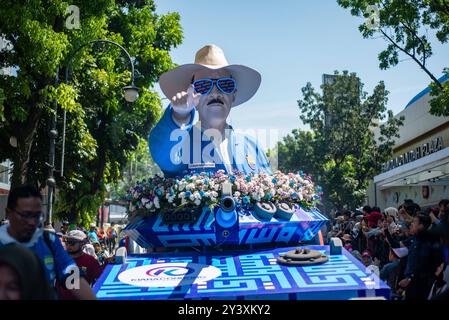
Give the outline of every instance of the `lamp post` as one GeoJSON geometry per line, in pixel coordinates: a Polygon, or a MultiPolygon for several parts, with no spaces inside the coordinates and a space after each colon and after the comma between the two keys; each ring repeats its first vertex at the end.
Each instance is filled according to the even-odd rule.
{"type": "MultiPolygon", "coordinates": [[[[76,55],[79,52],[86,47],[96,43],[103,43],[113,45],[121,49],[128,59],[131,69],[131,83],[123,88],[125,100],[132,103],[136,101],[139,96],[140,89],[134,85],[134,77],[135,73],[134,68],[134,64],[130,55],[124,47],[114,41],[103,39],[97,39],[89,42],[77,48],[69,57],[65,72],[65,83],[68,84],[72,62],[76,55]]],[[[55,164],[55,147],[58,134],[56,129],[57,111],[57,102],[54,100],[54,115],[52,118],[51,129],[49,134],[50,138],[50,150],[49,157],[50,161],[47,165],[49,166],[49,176],[47,180],[48,192],[47,219],[47,223],[52,223],[52,208],[55,186],[56,188],[56,182],[54,178],[55,164]]],[[[62,149],[61,160],[60,176],[63,177],[64,171],[65,142],[66,132],[66,123],[67,113],[64,109],[63,118],[62,149]]],[[[56,78],[56,84],[58,81],[59,69],[57,69],[56,78]]]]}

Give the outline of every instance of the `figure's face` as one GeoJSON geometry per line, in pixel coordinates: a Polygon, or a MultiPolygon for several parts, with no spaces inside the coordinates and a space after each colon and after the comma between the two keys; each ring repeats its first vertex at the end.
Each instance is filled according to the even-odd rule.
{"type": "MultiPolygon", "coordinates": [[[[222,92],[215,85],[209,94],[201,96],[197,108],[200,121],[206,121],[213,124],[221,124],[226,120],[230,112],[232,105],[235,100],[235,96],[237,89],[231,94],[226,94],[222,92]]],[[[201,70],[194,74],[194,81],[205,78],[216,79],[226,77],[231,77],[230,73],[224,70],[201,70]]]]}
{"type": "Polygon", "coordinates": [[[10,227],[12,232],[18,241],[23,242],[27,242],[31,239],[37,228],[41,224],[42,210],[42,204],[40,198],[34,197],[29,197],[25,198],[20,198],[16,201],[15,209],[6,209],[10,223],[10,227]]]}

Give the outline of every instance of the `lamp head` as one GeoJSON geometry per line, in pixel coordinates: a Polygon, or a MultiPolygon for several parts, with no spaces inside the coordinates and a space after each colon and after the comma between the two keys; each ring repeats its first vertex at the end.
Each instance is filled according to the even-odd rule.
{"type": "Polygon", "coordinates": [[[138,98],[140,89],[137,87],[133,85],[131,85],[123,87],[125,100],[129,102],[135,102],[138,98]]]}

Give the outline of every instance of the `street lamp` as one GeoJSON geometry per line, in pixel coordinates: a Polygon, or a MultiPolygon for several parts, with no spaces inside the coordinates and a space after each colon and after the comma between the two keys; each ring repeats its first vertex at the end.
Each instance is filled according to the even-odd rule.
{"type": "MultiPolygon", "coordinates": [[[[113,45],[121,49],[128,59],[131,69],[131,81],[130,85],[123,87],[124,97],[127,102],[134,102],[138,99],[140,88],[134,85],[135,72],[133,60],[127,50],[122,46],[114,41],[102,39],[98,39],[89,42],[77,48],[68,59],[68,61],[65,72],[65,83],[69,84],[69,78],[72,62],[77,53],[86,47],[96,43],[104,43],[113,45]]],[[[56,184],[54,176],[55,164],[55,151],[56,139],[58,135],[56,126],[57,110],[57,103],[55,100],[53,104],[54,117],[52,117],[51,128],[49,135],[50,139],[50,152],[49,157],[51,162],[47,163],[49,169],[49,176],[47,180],[48,192],[47,219],[47,223],[51,223],[52,219],[52,209],[53,195],[56,184]]],[[[63,120],[63,132],[60,176],[63,177],[64,171],[65,141],[66,133],[66,121],[67,113],[64,109],[63,120]]],[[[58,83],[59,67],[56,73],[56,84],[58,83]]]]}

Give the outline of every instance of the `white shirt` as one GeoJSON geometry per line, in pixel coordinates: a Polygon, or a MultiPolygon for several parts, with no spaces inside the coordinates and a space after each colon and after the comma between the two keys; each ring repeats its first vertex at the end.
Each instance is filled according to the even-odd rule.
{"type": "Polygon", "coordinates": [[[6,224],[0,227],[0,242],[4,245],[11,243],[16,243],[24,246],[29,248],[33,246],[39,239],[42,235],[43,233],[43,229],[37,228],[29,242],[20,242],[18,241],[9,234],[7,230],[9,228],[9,224],[6,224]]]}
{"type": "MultiPolygon", "coordinates": [[[[214,139],[214,143],[216,148],[219,153],[227,172],[230,173],[232,172],[232,160],[230,154],[231,154],[230,149],[230,145],[229,143],[230,139],[231,127],[227,124],[225,128],[225,133],[224,137],[222,137],[221,141],[217,141],[214,139]]],[[[195,125],[196,128],[201,131],[201,124],[199,120],[195,125]]]]}

